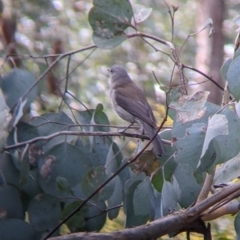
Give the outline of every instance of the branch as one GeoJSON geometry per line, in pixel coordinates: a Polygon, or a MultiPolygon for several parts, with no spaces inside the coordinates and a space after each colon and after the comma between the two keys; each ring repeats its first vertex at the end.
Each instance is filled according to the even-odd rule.
{"type": "Polygon", "coordinates": [[[145,225],[136,227],[134,228],[126,229],[110,233],[75,233],[63,236],[55,237],[48,239],[51,240],[103,240],[117,240],[115,239],[121,240],[140,239],[142,240],[155,239],[159,237],[178,230],[192,223],[206,210],[231,194],[235,193],[240,192],[240,182],[239,182],[231,186],[227,187],[199,203],[194,206],[189,208],[184,211],[180,211],[167,216],[156,220],[149,223],[145,225]]]}
{"type": "MultiPolygon", "coordinates": [[[[134,133],[129,133],[123,132],[125,133],[115,132],[92,132],[64,131],[60,131],[62,132],[57,132],[49,135],[47,136],[43,136],[34,138],[27,141],[22,142],[11,145],[5,146],[4,149],[7,150],[13,149],[15,148],[22,147],[28,144],[32,144],[39,141],[48,141],[55,137],[61,136],[62,135],[89,136],[103,136],[101,137],[110,136],[120,136],[118,137],[124,136],[136,138],[139,138],[145,140],[149,140],[149,137],[147,136],[142,135],[134,133]]],[[[170,144],[169,141],[163,140],[161,140],[165,143],[170,144]]]]}
{"type": "Polygon", "coordinates": [[[192,70],[200,74],[209,80],[214,84],[220,89],[223,91],[224,91],[224,88],[220,85],[212,78],[207,75],[199,70],[193,67],[189,66],[183,64],[182,67],[185,68],[192,70]]]}
{"type": "MultiPolygon", "coordinates": [[[[82,49],[75,50],[71,51],[58,55],[58,56],[55,61],[51,63],[49,67],[42,73],[36,81],[36,82],[31,85],[26,91],[21,98],[22,102],[24,100],[29,93],[43,78],[53,67],[54,66],[63,58],[67,56],[73,55],[73,54],[77,53],[91,49],[98,47],[95,45],[90,45],[90,46],[82,48],[82,49]]],[[[15,104],[13,108],[15,107],[16,103],[15,104]]]]}
{"type": "Polygon", "coordinates": [[[174,46],[172,43],[157,37],[146,33],[140,32],[135,32],[137,33],[130,34],[127,36],[128,38],[137,37],[144,37],[152,39],[167,46],[168,46],[171,51],[173,58],[174,62],[177,66],[179,71],[180,77],[180,92],[184,95],[188,94],[187,93],[186,85],[184,76],[183,71],[183,65],[180,61],[178,55],[174,46]]]}

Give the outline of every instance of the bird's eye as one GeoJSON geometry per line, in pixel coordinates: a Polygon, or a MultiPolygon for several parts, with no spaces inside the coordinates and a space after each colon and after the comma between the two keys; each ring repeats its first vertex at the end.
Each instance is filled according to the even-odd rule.
{"type": "Polygon", "coordinates": [[[110,67],[109,69],[106,69],[111,73],[113,73],[113,71],[110,67]]]}

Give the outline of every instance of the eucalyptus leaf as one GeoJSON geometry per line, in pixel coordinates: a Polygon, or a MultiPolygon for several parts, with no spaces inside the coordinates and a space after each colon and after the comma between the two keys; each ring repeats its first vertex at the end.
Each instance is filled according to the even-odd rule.
{"type": "Polygon", "coordinates": [[[234,222],[234,226],[237,236],[237,238],[235,239],[239,240],[240,238],[240,214],[239,211],[235,218],[234,222]]]}
{"type": "Polygon", "coordinates": [[[144,215],[145,216],[141,215],[136,216],[135,214],[134,207],[133,199],[134,197],[134,193],[137,187],[142,181],[140,180],[129,179],[126,183],[125,187],[124,196],[124,211],[126,215],[126,218],[125,227],[129,227],[138,226],[144,224],[149,218],[148,216],[144,215]]]}
{"type": "MultiPolygon", "coordinates": [[[[71,126],[74,124],[72,120],[63,112],[59,112],[61,113],[47,113],[40,116],[32,119],[30,122],[33,126],[35,126],[40,136],[46,136],[63,131],[77,131],[77,127],[71,126]]],[[[47,151],[54,146],[64,142],[68,142],[68,143],[72,142],[77,138],[74,136],[68,135],[60,135],[51,139],[47,142],[44,142],[43,151],[45,152],[47,151]]]]}
{"type": "Polygon", "coordinates": [[[161,207],[162,205],[162,216],[165,216],[176,210],[177,204],[177,198],[173,187],[171,182],[165,181],[163,185],[162,193],[161,197],[162,195],[161,207]]]}
{"type": "Polygon", "coordinates": [[[230,65],[232,61],[232,59],[227,59],[222,66],[220,72],[221,70],[221,73],[224,79],[227,79],[227,73],[230,65]]]}
{"type": "Polygon", "coordinates": [[[221,114],[214,114],[209,120],[207,128],[206,135],[204,141],[201,157],[203,157],[203,156],[207,150],[209,144],[212,139],[219,135],[227,135],[229,134],[228,127],[228,121],[225,115],[221,114]]]}
{"type": "Polygon", "coordinates": [[[172,101],[169,107],[175,110],[176,110],[176,119],[177,121],[181,121],[183,123],[197,119],[199,119],[205,114],[206,110],[205,104],[207,100],[209,93],[208,91],[202,92],[204,91],[200,91],[190,96],[182,95],[180,94],[176,95],[175,99],[172,101]]]}
{"type": "Polygon", "coordinates": [[[228,88],[230,92],[237,101],[239,101],[240,99],[240,91],[239,87],[240,83],[240,67],[239,69],[240,61],[240,56],[236,57],[238,58],[233,59],[228,69],[227,75],[228,87],[228,88]]]}
{"type": "Polygon", "coordinates": [[[78,184],[82,181],[87,171],[92,168],[90,159],[88,157],[83,151],[76,147],[70,144],[66,143],[62,143],[55,146],[45,153],[40,160],[38,165],[39,177],[39,183],[44,192],[52,195],[58,197],[68,197],[72,195],[65,192],[61,192],[57,186],[56,179],[60,177],[66,178],[69,183],[70,187],[73,187],[78,184]]]}
{"type": "MultiPolygon", "coordinates": [[[[119,177],[120,176],[116,176],[113,180],[115,185],[114,190],[112,195],[107,201],[108,208],[113,208],[117,206],[121,205],[121,204],[123,200],[123,190],[122,183],[119,177]]],[[[111,220],[117,217],[120,209],[119,207],[116,208],[109,211],[108,212],[108,216],[110,220],[111,220]]]]}
{"type": "Polygon", "coordinates": [[[133,200],[134,212],[136,216],[140,215],[144,216],[149,217],[151,210],[150,195],[154,193],[151,190],[151,185],[149,180],[147,179],[146,179],[140,183],[137,187],[134,192],[133,200]]]}
{"type": "Polygon", "coordinates": [[[105,49],[109,49],[115,47],[127,38],[124,32],[125,29],[130,26],[132,15],[132,8],[130,2],[127,0],[123,0],[119,1],[115,0],[107,1],[109,0],[93,0],[93,6],[89,13],[88,19],[91,26],[93,30],[93,40],[96,45],[100,48],[105,49]]]}
{"type": "MultiPolygon", "coordinates": [[[[84,194],[88,197],[89,196],[99,188],[99,187],[111,176],[106,174],[106,171],[104,167],[98,167],[88,171],[86,175],[84,177],[83,181],[81,182],[81,186],[84,194]]],[[[114,181],[110,181],[110,182],[96,193],[96,194],[92,199],[106,200],[110,198],[113,193],[114,189],[114,181]]]]}
{"type": "Polygon", "coordinates": [[[10,110],[5,101],[2,90],[0,88],[0,151],[1,153],[5,144],[9,133],[8,128],[9,130],[9,124],[11,120],[11,115],[9,111],[11,111],[10,110]]]}
{"type": "Polygon", "coordinates": [[[31,225],[24,221],[19,219],[0,219],[0,239],[5,240],[9,239],[14,240],[24,240],[28,239],[37,240],[35,237],[35,233],[36,234],[31,225]],[[14,228],[14,232],[13,230],[14,228]]]}
{"type": "Polygon", "coordinates": [[[186,208],[188,207],[195,202],[201,190],[204,179],[203,175],[200,184],[199,184],[196,179],[194,175],[194,171],[190,165],[185,163],[180,163],[176,168],[173,175],[173,188],[177,198],[178,203],[182,206],[180,207],[186,208]]]}
{"type": "MultiPolygon", "coordinates": [[[[16,68],[8,73],[2,80],[1,86],[6,102],[10,109],[13,108],[18,101],[32,85],[36,82],[36,78],[29,72],[25,70],[16,68]]],[[[27,95],[26,97],[27,101],[28,102],[24,105],[23,110],[25,112],[29,109],[30,105],[30,103],[34,101],[34,100],[37,95],[38,89],[36,85],[27,95]]]]}
{"type": "Polygon", "coordinates": [[[52,196],[45,194],[38,194],[30,203],[28,209],[29,217],[29,221],[31,225],[37,231],[47,231],[47,230],[52,228],[58,224],[61,214],[61,208],[60,203],[58,199],[52,196]]]}

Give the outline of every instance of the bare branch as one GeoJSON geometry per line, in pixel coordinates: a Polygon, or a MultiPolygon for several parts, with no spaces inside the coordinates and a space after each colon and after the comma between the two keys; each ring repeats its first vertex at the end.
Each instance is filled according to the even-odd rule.
{"type": "MultiPolygon", "coordinates": [[[[22,147],[28,144],[32,144],[39,141],[48,141],[55,137],[63,135],[83,136],[99,136],[103,137],[108,136],[108,137],[112,136],[116,136],[120,137],[123,136],[137,138],[145,140],[149,140],[149,137],[135,133],[119,132],[93,132],[83,131],[85,132],[77,131],[60,131],[62,132],[58,132],[45,136],[37,137],[27,141],[21,142],[11,145],[5,146],[4,149],[7,150],[13,149],[15,148],[22,147]]],[[[166,140],[162,140],[164,143],[169,144],[170,144],[170,142],[166,140]]]]}

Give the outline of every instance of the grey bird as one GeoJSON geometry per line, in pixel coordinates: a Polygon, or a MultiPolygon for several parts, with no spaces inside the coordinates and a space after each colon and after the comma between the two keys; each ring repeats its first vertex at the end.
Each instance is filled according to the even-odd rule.
{"type": "MultiPolygon", "coordinates": [[[[111,78],[110,91],[110,96],[115,110],[120,117],[126,121],[130,122],[131,124],[135,123],[139,123],[150,139],[153,138],[157,131],[156,121],[151,108],[144,95],[143,91],[132,81],[127,72],[121,65],[115,65],[108,69],[110,73],[111,78]]],[[[152,142],[154,149],[155,154],[161,156],[165,155],[165,150],[163,144],[159,135],[156,135],[155,139],[152,142]]]]}

